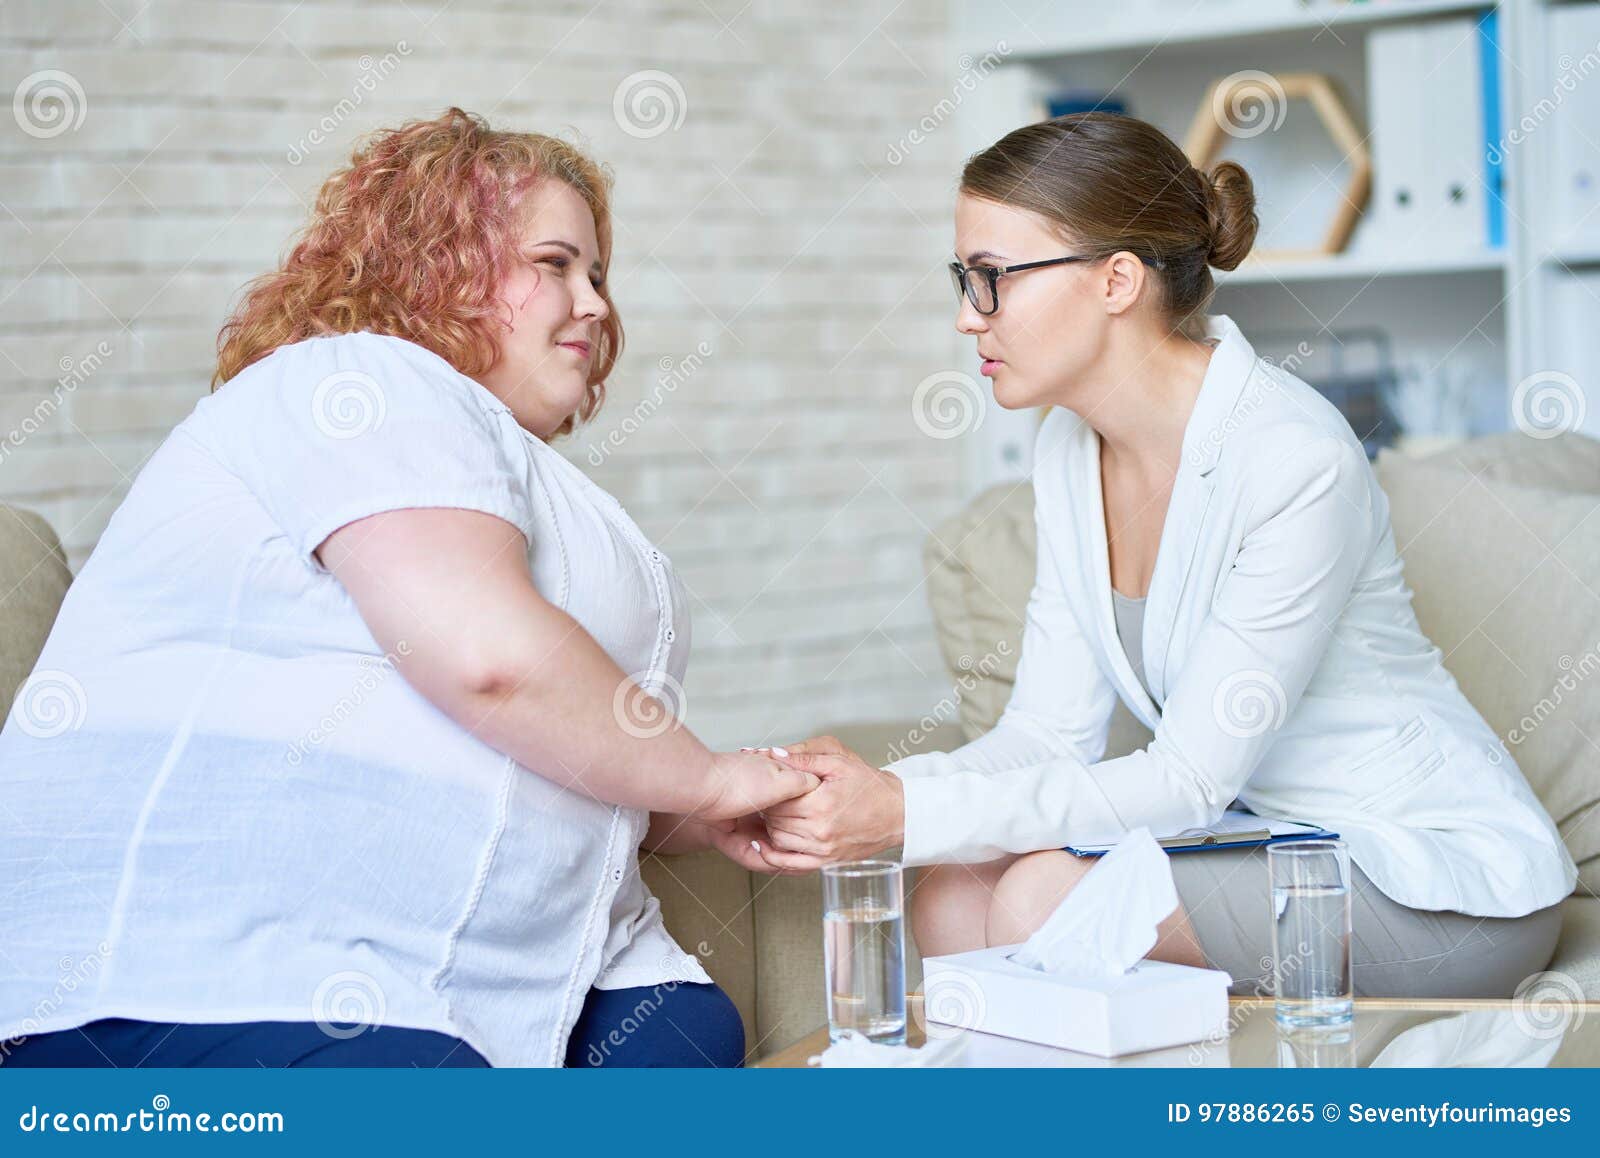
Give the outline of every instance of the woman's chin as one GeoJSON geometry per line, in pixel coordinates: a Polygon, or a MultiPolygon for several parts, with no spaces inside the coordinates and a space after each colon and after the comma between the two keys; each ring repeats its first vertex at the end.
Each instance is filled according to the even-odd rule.
{"type": "Polygon", "coordinates": [[[992,378],[992,388],[996,403],[1002,408],[1010,410],[1029,409],[1043,404],[1025,384],[1017,379],[1016,372],[1009,367],[1005,367],[992,378]]]}

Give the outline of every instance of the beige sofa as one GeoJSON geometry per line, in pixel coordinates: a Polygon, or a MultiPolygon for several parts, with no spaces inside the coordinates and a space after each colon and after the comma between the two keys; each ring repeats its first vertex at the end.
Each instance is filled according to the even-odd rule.
{"type": "MultiPolygon", "coordinates": [[[[1541,441],[1516,434],[1475,441],[1420,461],[1385,453],[1378,464],[1419,619],[1468,697],[1502,737],[1550,810],[1583,873],[1576,895],[1566,902],[1562,941],[1550,969],[1565,972],[1590,999],[1600,999],[1600,666],[1600,517],[1589,518],[1600,504],[1600,443],[1576,435],[1541,441]]],[[[1027,485],[996,487],[936,530],[925,550],[931,606],[955,690],[921,720],[827,728],[869,759],[881,762],[910,751],[951,748],[991,727],[1009,695],[1033,570],[1032,490],[1027,485]]],[[[644,858],[642,870],[679,942],[698,955],[742,1011],[752,1056],[767,1056],[816,1028],[825,1020],[818,878],[753,876],[714,854],[644,858]]],[[[30,671],[71,578],[54,534],[36,515],[0,506],[0,634],[0,704],[9,705],[17,686],[30,671]]],[[[1118,703],[1106,755],[1119,755],[1145,745],[1150,734],[1118,703]]],[[[920,964],[912,945],[907,980],[920,984],[920,964]]]]}

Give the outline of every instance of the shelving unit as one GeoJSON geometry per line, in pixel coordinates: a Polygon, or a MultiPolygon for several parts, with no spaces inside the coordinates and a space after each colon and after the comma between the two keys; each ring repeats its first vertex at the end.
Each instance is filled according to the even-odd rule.
{"type": "MultiPolygon", "coordinates": [[[[1050,95],[1073,90],[1111,95],[1180,142],[1209,81],[1248,68],[1270,73],[1316,71],[1332,76],[1364,131],[1370,131],[1366,39],[1374,28],[1480,15],[1496,8],[1499,23],[1501,136],[1547,104],[1564,68],[1600,46],[1556,43],[1557,10],[1600,0],[1379,0],[1341,5],[1280,0],[1127,0],[1113,11],[1081,0],[1009,0],[1004,6],[958,0],[953,10],[957,49],[976,58],[1005,42],[1004,62],[963,105],[958,118],[964,154],[983,148],[1013,128],[1041,118],[1050,95]]],[[[1509,401],[1518,381],[1552,369],[1575,376],[1589,390],[1585,431],[1600,436],[1600,383],[1588,367],[1600,364],[1600,327],[1579,323],[1587,295],[1594,294],[1592,318],[1600,322],[1600,211],[1576,229],[1559,227],[1549,194],[1561,125],[1551,117],[1523,139],[1502,149],[1507,213],[1504,245],[1448,251],[1380,244],[1362,225],[1338,255],[1247,263],[1218,276],[1213,312],[1230,314],[1245,332],[1305,330],[1308,336],[1381,325],[1405,360],[1444,365],[1483,385],[1476,430],[1504,429],[1510,422],[1509,401]]],[[[1324,179],[1340,159],[1330,143],[1284,129],[1227,151],[1250,169],[1262,204],[1263,236],[1275,248],[1302,248],[1308,238],[1267,233],[1325,219],[1316,198],[1336,196],[1337,182],[1324,179]]],[[[970,444],[972,488],[1028,473],[1037,414],[1002,411],[990,401],[990,412],[970,444]]],[[[1582,82],[1600,87],[1600,66],[1582,82]]],[[[1600,141],[1600,123],[1587,136],[1600,141]]]]}

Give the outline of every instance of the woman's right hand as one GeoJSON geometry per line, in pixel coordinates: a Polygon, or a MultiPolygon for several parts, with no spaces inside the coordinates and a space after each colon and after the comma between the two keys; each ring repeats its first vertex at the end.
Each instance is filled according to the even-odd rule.
{"type": "Polygon", "coordinates": [[[818,786],[821,780],[814,774],[793,769],[760,752],[719,752],[712,754],[711,793],[704,805],[695,809],[692,815],[701,820],[734,820],[754,814],[780,802],[805,794],[818,786]]]}

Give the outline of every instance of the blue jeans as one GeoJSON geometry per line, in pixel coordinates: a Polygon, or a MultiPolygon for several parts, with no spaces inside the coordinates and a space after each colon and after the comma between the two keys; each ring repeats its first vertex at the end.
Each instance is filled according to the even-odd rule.
{"type": "MultiPolygon", "coordinates": [[[[0,1067],[401,1067],[436,1068],[487,1067],[489,1063],[465,1042],[443,1033],[402,1027],[331,1023],[326,1030],[314,1022],[164,1023],[108,1017],[71,1029],[36,1035],[14,1044],[0,1041],[0,1067]]],[[[744,1029],[732,1002],[718,986],[698,983],[670,982],[655,986],[613,990],[591,989],[568,1044],[566,1065],[581,1067],[735,1067],[743,1065],[744,1029]]]]}

